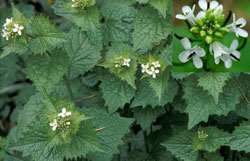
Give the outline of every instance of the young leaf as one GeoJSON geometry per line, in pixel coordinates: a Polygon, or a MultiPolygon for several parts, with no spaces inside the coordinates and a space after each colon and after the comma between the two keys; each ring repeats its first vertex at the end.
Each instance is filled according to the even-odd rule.
{"type": "Polygon", "coordinates": [[[134,113],[134,117],[136,118],[137,125],[138,124],[143,128],[141,129],[146,129],[150,127],[151,124],[155,121],[157,117],[164,114],[165,112],[164,108],[160,107],[157,107],[153,109],[153,108],[149,106],[145,108],[144,109],[140,107],[135,108],[133,109],[134,113]]]}
{"type": "Polygon", "coordinates": [[[109,74],[105,74],[102,80],[100,87],[103,94],[103,97],[105,101],[105,105],[109,107],[108,108],[109,113],[112,113],[116,111],[119,107],[122,108],[123,108],[125,104],[130,102],[130,100],[134,97],[135,93],[135,89],[134,89],[130,86],[124,81],[120,80],[114,76],[113,76],[109,74]]]}
{"type": "Polygon", "coordinates": [[[223,88],[226,84],[226,81],[231,77],[229,73],[216,73],[210,72],[212,73],[202,73],[198,74],[198,86],[204,88],[204,90],[207,90],[210,95],[214,98],[216,104],[218,104],[219,98],[219,94],[223,92],[223,88]]]}
{"type": "Polygon", "coordinates": [[[90,107],[92,108],[84,108],[82,109],[85,114],[89,115],[94,117],[92,121],[93,121],[93,125],[98,129],[99,128],[103,128],[103,129],[97,132],[97,136],[101,139],[101,143],[107,153],[91,153],[87,156],[92,160],[99,161],[107,160],[111,160],[113,154],[115,154],[119,153],[117,146],[123,144],[122,138],[125,134],[129,132],[129,127],[134,120],[135,119],[123,118],[121,117],[117,114],[109,115],[104,109],[100,109],[94,108],[90,107]]]}
{"type": "Polygon", "coordinates": [[[60,43],[64,42],[65,40],[61,32],[56,29],[55,25],[51,24],[48,18],[45,17],[41,15],[40,16],[36,16],[31,19],[28,26],[28,33],[31,37],[28,43],[30,50],[35,54],[44,54],[45,52],[54,48],[60,43]]]}
{"type": "Polygon", "coordinates": [[[171,33],[172,29],[171,24],[166,20],[161,17],[156,10],[152,9],[153,8],[145,7],[147,8],[143,8],[137,13],[135,21],[133,22],[134,32],[132,33],[134,46],[134,50],[141,49],[145,48],[153,43],[155,43],[159,42],[163,39],[167,38],[167,36],[171,33]]]}
{"type": "Polygon", "coordinates": [[[105,22],[102,27],[102,31],[104,36],[104,42],[115,41],[129,41],[130,37],[131,39],[131,34],[132,26],[129,22],[133,19],[136,12],[136,10],[132,7],[122,4],[107,4],[109,5],[104,5],[101,9],[101,13],[102,13],[105,19],[105,22]]]}
{"type": "Polygon", "coordinates": [[[198,135],[195,136],[193,142],[193,149],[196,150],[202,150],[210,152],[214,152],[220,148],[220,146],[223,146],[229,143],[230,139],[232,139],[232,136],[228,133],[218,129],[215,127],[207,127],[203,128],[199,128],[198,132],[204,132],[207,136],[207,138],[203,139],[198,138],[198,135]]]}
{"type": "Polygon", "coordinates": [[[236,90],[235,89],[236,85],[234,81],[229,81],[225,87],[223,88],[223,92],[219,97],[219,103],[217,104],[216,105],[212,97],[205,91],[201,88],[197,86],[197,79],[195,76],[191,76],[185,83],[184,92],[184,96],[182,97],[186,100],[187,106],[187,107],[185,111],[189,114],[189,119],[188,128],[190,129],[200,122],[203,121],[207,122],[208,120],[209,115],[226,115],[231,111],[235,110],[235,107],[239,102],[240,93],[236,90]]]}
{"type": "Polygon", "coordinates": [[[55,84],[59,82],[62,77],[68,70],[68,59],[66,55],[66,54],[59,50],[54,50],[51,54],[51,58],[47,55],[41,56],[31,56],[28,61],[27,63],[27,67],[26,69],[28,78],[30,78],[34,83],[38,90],[43,91],[44,89],[48,92],[52,91],[55,84]]]}
{"type": "Polygon", "coordinates": [[[64,48],[68,55],[69,59],[70,70],[76,73],[82,74],[88,71],[94,67],[98,62],[100,58],[100,54],[101,55],[99,46],[94,45],[88,37],[86,33],[81,31],[80,29],[72,29],[66,36],[67,40],[64,45],[64,48]]]}
{"type": "Polygon", "coordinates": [[[164,18],[166,18],[166,14],[168,7],[169,0],[149,0],[149,3],[162,14],[164,18]]]}
{"type": "Polygon", "coordinates": [[[166,147],[168,151],[169,151],[178,158],[182,159],[186,161],[197,161],[199,153],[198,151],[194,151],[193,148],[193,139],[195,135],[195,133],[192,129],[191,131],[181,131],[176,135],[173,136],[165,142],[161,144],[166,147]]]}
{"type": "Polygon", "coordinates": [[[131,105],[131,107],[136,107],[141,106],[144,108],[148,105],[149,105],[153,108],[157,106],[163,106],[170,102],[172,102],[174,98],[177,93],[178,89],[178,85],[177,84],[174,80],[170,79],[162,95],[162,98],[160,102],[159,100],[155,94],[155,93],[152,88],[149,88],[149,84],[147,80],[145,79],[143,80],[141,80],[139,86],[138,84],[138,89],[136,93],[135,97],[131,105]]]}
{"type": "Polygon", "coordinates": [[[232,150],[242,151],[246,151],[244,152],[249,153],[250,151],[250,141],[249,143],[250,135],[250,122],[244,122],[239,125],[241,126],[236,127],[233,133],[232,132],[232,136],[235,137],[230,141],[229,146],[230,146],[232,150]]]}

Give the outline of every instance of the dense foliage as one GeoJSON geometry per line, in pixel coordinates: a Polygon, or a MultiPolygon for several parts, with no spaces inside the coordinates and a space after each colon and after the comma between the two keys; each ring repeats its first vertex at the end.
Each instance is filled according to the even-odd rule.
{"type": "Polygon", "coordinates": [[[68,161],[72,160],[113,161],[221,161],[249,161],[250,117],[250,94],[248,82],[250,78],[248,73],[235,74],[225,73],[171,73],[172,55],[172,1],[166,0],[57,0],[51,6],[42,0],[30,2],[23,1],[12,4],[3,2],[0,12],[0,23],[6,31],[1,39],[0,70],[0,159],[7,161],[68,161]]]}

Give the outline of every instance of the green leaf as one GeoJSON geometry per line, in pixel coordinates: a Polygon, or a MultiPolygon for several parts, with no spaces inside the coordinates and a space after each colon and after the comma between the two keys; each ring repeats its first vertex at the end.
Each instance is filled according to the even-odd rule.
{"type": "Polygon", "coordinates": [[[152,88],[149,88],[149,84],[147,80],[142,80],[138,86],[138,90],[137,91],[134,99],[131,105],[131,107],[136,107],[141,106],[144,108],[148,105],[149,105],[154,108],[154,107],[159,106],[163,106],[170,102],[172,102],[174,98],[177,93],[178,89],[178,85],[177,84],[174,80],[170,79],[163,93],[161,101],[159,101],[159,100],[155,94],[155,93],[152,88]]]}
{"type": "Polygon", "coordinates": [[[128,40],[132,38],[131,37],[132,26],[129,22],[134,19],[134,18],[136,11],[133,7],[130,7],[126,5],[122,4],[107,4],[109,5],[104,5],[101,9],[102,15],[103,15],[105,19],[105,23],[102,26],[102,31],[104,36],[104,42],[115,41],[130,41],[128,40]]]}
{"type": "Polygon", "coordinates": [[[161,144],[166,147],[168,151],[169,151],[178,158],[182,159],[186,161],[197,161],[199,153],[198,151],[194,151],[193,148],[193,139],[195,135],[195,132],[193,131],[182,131],[175,135],[169,138],[166,142],[165,142],[161,144]]]}
{"type": "Polygon", "coordinates": [[[207,161],[211,161],[209,160],[214,161],[224,161],[224,157],[221,156],[220,153],[216,152],[218,153],[204,153],[204,157],[207,161]]]}
{"type": "Polygon", "coordinates": [[[77,73],[82,74],[88,71],[94,67],[98,62],[100,58],[101,52],[100,54],[101,49],[97,46],[93,44],[86,34],[86,33],[78,29],[72,29],[66,36],[67,40],[64,45],[64,48],[69,58],[70,70],[77,73]]]}
{"type": "Polygon", "coordinates": [[[36,16],[31,19],[28,25],[28,33],[31,37],[28,43],[30,50],[35,54],[42,54],[49,50],[50,50],[54,48],[60,43],[64,42],[65,40],[61,32],[56,29],[56,26],[50,23],[49,19],[41,15],[40,16],[36,16]]]}
{"type": "Polygon", "coordinates": [[[166,17],[166,13],[168,9],[168,6],[169,0],[149,0],[149,3],[162,14],[165,19],[166,17]]]}
{"type": "Polygon", "coordinates": [[[18,64],[16,64],[18,60],[17,56],[13,55],[10,55],[6,57],[1,60],[0,61],[0,90],[5,87],[9,85],[15,81],[16,71],[17,73],[16,66],[18,64]]]}
{"type": "Polygon", "coordinates": [[[123,118],[118,115],[120,114],[115,114],[109,115],[104,109],[100,109],[94,108],[90,107],[92,108],[84,108],[82,109],[85,114],[89,115],[94,117],[93,121],[93,125],[98,129],[99,128],[104,128],[104,129],[97,132],[97,136],[101,139],[101,143],[107,153],[91,153],[88,156],[89,159],[96,161],[111,160],[113,154],[118,154],[119,152],[117,148],[117,146],[123,144],[122,138],[125,134],[129,132],[129,127],[134,120],[134,119],[123,118]]]}
{"type": "Polygon", "coordinates": [[[84,31],[95,30],[99,28],[100,28],[100,21],[99,23],[100,16],[100,12],[98,8],[98,7],[95,6],[86,8],[83,10],[78,10],[71,7],[71,0],[56,0],[55,4],[52,7],[57,15],[65,17],[65,18],[74,23],[84,31]]]}
{"type": "Polygon", "coordinates": [[[149,0],[135,0],[138,2],[143,4],[148,3],[149,0]]]}
{"type": "Polygon", "coordinates": [[[166,39],[168,36],[172,31],[171,23],[161,17],[156,10],[152,9],[153,8],[145,7],[147,8],[143,8],[137,13],[135,21],[133,23],[134,28],[134,32],[132,34],[133,38],[134,48],[135,50],[140,49],[146,48],[148,46],[152,45],[152,43],[157,43],[161,41],[162,39],[166,39]]]}
{"type": "Polygon", "coordinates": [[[22,55],[22,54],[26,53],[27,49],[27,45],[20,41],[18,41],[10,43],[3,47],[3,51],[1,55],[0,54],[0,59],[1,59],[7,56],[12,53],[14,54],[18,54],[22,55]]]}
{"type": "Polygon", "coordinates": [[[198,74],[198,85],[199,87],[203,87],[203,89],[208,91],[208,92],[214,99],[216,104],[218,104],[219,98],[219,94],[223,92],[223,87],[226,85],[226,81],[231,77],[230,74],[231,73],[217,73],[212,72],[208,73],[202,73],[198,74]]]}
{"type": "Polygon", "coordinates": [[[196,137],[195,135],[193,142],[193,149],[196,150],[201,150],[211,152],[209,153],[214,152],[222,146],[223,146],[229,143],[230,139],[232,139],[232,138],[231,134],[228,133],[218,129],[215,127],[206,127],[202,128],[198,128],[200,129],[198,131],[202,132],[202,131],[208,135],[206,139],[202,140],[199,139],[197,134],[196,137]]]}
{"type": "Polygon", "coordinates": [[[105,60],[104,62],[99,65],[109,69],[110,72],[122,80],[126,81],[126,82],[134,88],[136,89],[135,81],[136,77],[137,64],[136,60],[133,56],[131,52],[131,48],[127,45],[122,43],[115,42],[117,43],[112,43],[111,47],[108,48],[108,51],[106,55],[105,60]],[[130,63],[129,61],[130,67],[125,66],[125,67],[116,68],[115,66],[116,64],[115,60],[120,57],[123,58],[129,58],[131,59],[130,63]]]}
{"type": "Polygon", "coordinates": [[[119,107],[122,108],[123,108],[126,103],[130,103],[130,100],[134,97],[135,93],[135,89],[134,89],[130,86],[124,81],[120,80],[114,76],[113,76],[109,74],[105,74],[103,77],[102,82],[100,86],[101,90],[103,94],[103,97],[105,101],[105,105],[109,107],[108,108],[109,113],[112,113],[116,111],[119,107]]]}
{"type": "Polygon", "coordinates": [[[136,118],[137,125],[138,124],[143,128],[141,129],[146,129],[150,127],[151,124],[155,121],[157,117],[164,114],[165,112],[164,108],[160,107],[157,107],[153,109],[153,108],[149,106],[145,108],[144,109],[140,107],[135,108],[133,109],[134,113],[134,117],[136,118]]]}
{"type": "Polygon", "coordinates": [[[232,134],[232,135],[234,138],[230,141],[229,146],[230,146],[232,150],[242,151],[246,151],[244,152],[249,153],[250,151],[250,141],[249,143],[250,135],[250,122],[244,122],[239,125],[241,126],[237,126],[232,134]]]}
{"type": "Polygon", "coordinates": [[[189,119],[188,128],[190,129],[200,122],[203,121],[207,122],[209,117],[209,115],[226,115],[231,111],[235,110],[235,107],[239,102],[240,93],[236,90],[235,89],[236,85],[234,81],[229,81],[225,87],[223,89],[223,93],[220,94],[219,99],[219,103],[215,105],[214,99],[205,91],[201,88],[197,86],[197,79],[193,74],[184,84],[184,94],[183,98],[186,100],[187,106],[186,110],[185,110],[189,115],[189,119]]]}
{"type": "Polygon", "coordinates": [[[43,91],[44,89],[48,92],[52,91],[55,84],[59,82],[64,74],[68,71],[68,59],[66,55],[62,51],[58,50],[54,50],[51,54],[51,57],[47,55],[41,56],[31,56],[28,61],[27,64],[27,70],[26,68],[28,78],[30,78],[34,83],[38,90],[43,91]]]}
{"type": "Polygon", "coordinates": [[[162,98],[162,94],[163,94],[168,83],[168,82],[170,75],[170,68],[168,68],[161,74],[159,74],[161,75],[156,77],[158,78],[153,79],[155,78],[149,78],[149,81],[150,85],[156,94],[156,95],[159,99],[160,102],[162,98]]]}

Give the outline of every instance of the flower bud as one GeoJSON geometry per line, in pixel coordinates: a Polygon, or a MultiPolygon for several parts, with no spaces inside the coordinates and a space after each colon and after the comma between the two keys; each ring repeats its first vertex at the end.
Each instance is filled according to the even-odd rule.
{"type": "Polygon", "coordinates": [[[223,34],[222,33],[217,31],[217,32],[214,33],[215,36],[219,38],[222,38],[223,36],[223,34]]]}
{"type": "Polygon", "coordinates": [[[201,19],[196,19],[195,22],[196,24],[202,27],[204,24],[203,20],[201,19]]]}
{"type": "Polygon", "coordinates": [[[225,15],[221,14],[223,15],[221,15],[216,19],[218,22],[219,23],[223,23],[225,18],[225,15]]]}
{"type": "Polygon", "coordinates": [[[206,32],[203,30],[200,31],[200,36],[203,37],[205,37],[206,36],[206,32]]]}
{"type": "Polygon", "coordinates": [[[228,33],[230,31],[225,27],[223,27],[218,30],[223,33],[228,33]]]}
{"type": "Polygon", "coordinates": [[[221,25],[217,24],[215,24],[214,27],[216,29],[220,29],[221,27],[221,25]]]}
{"type": "Polygon", "coordinates": [[[209,9],[208,11],[207,9],[206,15],[205,15],[208,20],[209,18],[213,13],[213,10],[209,9]]]}
{"type": "Polygon", "coordinates": [[[205,40],[207,44],[210,44],[213,40],[212,36],[206,36],[205,40]]]}
{"type": "Polygon", "coordinates": [[[210,35],[213,35],[213,30],[209,29],[211,30],[209,30],[206,32],[210,35]]]}
{"type": "Polygon", "coordinates": [[[189,30],[193,33],[198,34],[200,33],[200,29],[197,27],[193,27],[189,30]]]}

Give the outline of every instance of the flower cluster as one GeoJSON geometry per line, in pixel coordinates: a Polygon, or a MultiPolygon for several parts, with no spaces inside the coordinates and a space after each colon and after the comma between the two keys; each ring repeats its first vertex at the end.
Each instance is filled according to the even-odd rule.
{"type": "Polygon", "coordinates": [[[129,58],[125,58],[119,57],[115,59],[115,67],[117,68],[126,67],[130,67],[130,63],[131,59],[129,58]]]}
{"type": "Polygon", "coordinates": [[[156,78],[157,74],[161,72],[159,71],[161,70],[157,69],[161,67],[161,65],[159,61],[155,61],[151,63],[143,64],[141,65],[142,69],[142,73],[148,73],[146,74],[153,76],[151,77],[156,78]]]}
{"type": "Polygon", "coordinates": [[[91,0],[72,0],[72,6],[71,4],[72,8],[78,8],[83,9],[87,7],[89,7],[95,4],[95,1],[91,0]]]}
{"type": "Polygon", "coordinates": [[[22,31],[24,28],[23,26],[16,21],[13,20],[13,18],[7,18],[5,24],[3,26],[2,33],[2,37],[6,39],[7,40],[9,40],[11,38],[15,39],[17,36],[21,36],[22,35],[22,31]]]}
{"type": "Polygon", "coordinates": [[[70,116],[72,114],[71,112],[67,112],[65,108],[63,108],[61,113],[59,113],[57,118],[52,121],[54,122],[50,123],[51,128],[52,126],[52,131],[56,131],[57,128],[60,131],[65,132],[69,127],[71,123],[68,117],[66,116],[70,116]]]}
{"type": "Polygon", "coordinates": [[[204,131],[200,131],[199,129],[198,134],[198,139],[202,141],[205,141],[208,137],[208,136],[204,131]]]}
{"type": "MultiPolygon", "coordinates": [[[[225,16],[223,13],[223,6],[216,1],[207,2],[206,0],[199,0],[199,5],[202,10],[195,16],[194,12],[195,10],[195,4],[193,7],[185,6],[182,8],[183,14],[177,14],[176,17],[177,19],[186,20],[190,26],[190,32],[193,34],[194,38],[184,38],[178,36],[185,50],[184,52],[180,53],[179,58],[181,62],[185,63],[191,59],[193,59],[194,64],[196,68],[203,68],[203,63],[201,57],[204,57],[206,55],[206,51],[208,51],[214,56],[215,64],[219,64],[221,59],[224,63],[226,68],[231,68],[232,64],[232,60],[236,61],[240,61],[240,53],[241,52],[237,51],[239,44],[238,40],[233,40],[230,48],[227,47],[220,42],[220,39],[224,37],[227,33],[232,32],[238,37],[240,36],[245,38],[248,37],[248,33],[243,28],[246,24],[246,20],[243,18],[239,18],[237,21],[234,13],[233,16],[233,23],[227,25],[229,18],[225,20],[225,16]],[[200,42],[199,46],[191,47],[190,39],[193,41],[200,42]]],[[[207,59],[208,55],[205,59],[207,59]]]]}

